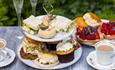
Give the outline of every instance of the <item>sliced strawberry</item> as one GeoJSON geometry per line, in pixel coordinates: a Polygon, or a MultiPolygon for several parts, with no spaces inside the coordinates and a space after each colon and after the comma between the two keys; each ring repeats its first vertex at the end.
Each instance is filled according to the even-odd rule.
{"type": "Polygon", "coordinates": [[[80,35],[79,33],[79,37],[84,40],[85,40],[85,34],[81,33],[80,35]]]}
{"type": "Polygon", "coordinates": [[[106,35],[110,35],[110,33],[108,29],[106,29],[104,33],[106,35]]]}
{"type": "Polygon", "coordinates": [[[93,34],[88,34],[86,37],[87,40],[95,40],[95,35],[93,34]]]}
{"type": "Polygon", "coordinates": [[[110,35],[115,35],[115,31],[113,27],[110,31],[110,35]]]}
{"type": "Polygon", "coordinates": [[[81,33],[81,31],[78,27],[77,30],[77,34],[81,33]]]}
{"type": "Polygon", "coordinates": [[[98,31],[96,29],[95,35],[95,39],[100,39],[100,37],[98,31]]]}
{"type": "Polygon", "coordinates": [[[107,27],[106,23],[103,23],[101,27],[101,32],[105,33],[107,28],[107,27]]]}

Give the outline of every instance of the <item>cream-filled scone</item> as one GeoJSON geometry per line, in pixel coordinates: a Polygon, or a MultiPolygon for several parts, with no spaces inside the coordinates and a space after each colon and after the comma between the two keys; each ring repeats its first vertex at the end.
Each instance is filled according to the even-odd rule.
{"type": "Polygon", "coordinates": [[[54,37],[56,34],[56,30],[54,26],[51,26],[51,22],[56,18],[52,16],[48,16],[48,15],[44,17],[41,24],[39,25],[39,29],[38,33],[39,37],[46,39],[48,39],[54,37]]]}
{"type": "Polygon", "coordinates": [[[61,64],[62,63],[66,63],[72,61],[74,58],[74,45],[73,44],[69,42],[64,42],[66,43],[59,43],[56,47],[56,52],[58,56],[58,58],[61,64]]]}
{"type": "Polygon", "coordinates": [[[54,37],[56,34],[56,29],[54,27],[50,27],[49,25],[48,29],[42,30],[44,29],[39,29],[38,33],[39,37],[46,39],[48,39],[54,37]]]}
{"type": "Polygon", "coordinates": [[[52,67],[58,64],[59,63],[58,58],[56,54],[44,51],[38,53],[38,58],[33,62],[37,65],[43,67],[52,67]]]}
{"type": "Polygon", "coordinates": [[[31,16],[28,18],[24,20],[23,21],[24,25],[23,26],[23,30],[29,33],[30,34],[36,34],[37,33],[39,28],[39,24],[41,24],[41,21],[37,20],[35,16],[31,15],[33,16],[31,16]]]}
{"type": "Polygon", "coordinates": [[[86,23],[90,26],[95,27],[99,26],[101,21],[98,17],[98,16],[91,12],[87,12],[89,13],[84,14],[83,18],[84,18],[86,23]]]}

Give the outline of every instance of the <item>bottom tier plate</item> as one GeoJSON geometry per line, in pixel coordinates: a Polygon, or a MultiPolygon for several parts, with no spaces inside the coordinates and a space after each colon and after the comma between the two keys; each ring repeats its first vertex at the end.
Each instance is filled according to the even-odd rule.
{"type": "Polygon", "coordinates": [[[18,51],[17,51],[19,59],[25,64],[31,67],[39,69],[59,69],[67,67],[77,62],[80,58],[82,54],[82,48],[81,47],[76,50],[74,55],[75,57],[73,61],[66,63],[60,63],[57,65],[53,67],[47,68],[42,67],[38,66],[35,64],[34,64],[32,60],[26,60],[22,58],[21,59],[20,52],[22,46],[19,46],[18,51]]]}

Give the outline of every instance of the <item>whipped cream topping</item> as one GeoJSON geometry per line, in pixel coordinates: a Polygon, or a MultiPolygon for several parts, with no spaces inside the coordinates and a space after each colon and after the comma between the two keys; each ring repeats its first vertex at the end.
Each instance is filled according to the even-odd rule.
{"type": "Polygon", "coordinates": [[[86,13],[88,14],[86,14],[82,17],[86,20],[85,21],[88,25],[95,26],[100,25],[96,23],[98,23],[95,19],[91,18],[90,14],[86,13]]]}
{"type": "Polygon", "coordinates": [[[71,50],[69,49],[73,48],[73,44],[72,44],[68,42],[69,43],[65,43],[56,47],[57,49],[57,51],[62,51],[71,50]]]}

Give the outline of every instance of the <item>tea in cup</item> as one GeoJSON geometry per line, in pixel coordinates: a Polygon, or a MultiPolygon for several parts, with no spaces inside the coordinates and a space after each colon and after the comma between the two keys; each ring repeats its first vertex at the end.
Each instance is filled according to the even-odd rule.
{"type": "Polygon", "coordinates": [[[113,61],[115,61],[114,59],[115,55],[115,46],[111,41],[107,40],[103,40],[98,42],[95,44],[95,46],[97,58],[98,63],[102,65],[108,65],[112,64],[113,61]]]}
{"type": "Polygon", "coordinates": [[[6,41],[5,40],[0,38],[0,62],[5,59],[5,58],[7,55],[7,53],[4,49],[6,45],[6,41]]]}

